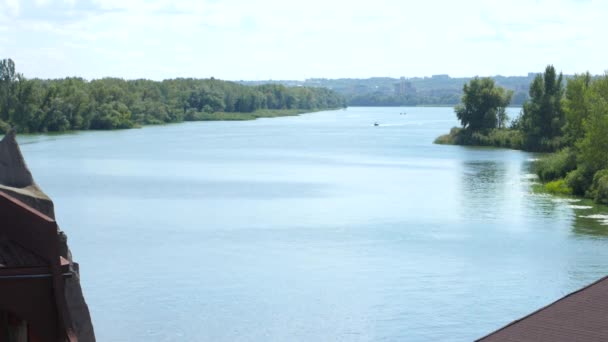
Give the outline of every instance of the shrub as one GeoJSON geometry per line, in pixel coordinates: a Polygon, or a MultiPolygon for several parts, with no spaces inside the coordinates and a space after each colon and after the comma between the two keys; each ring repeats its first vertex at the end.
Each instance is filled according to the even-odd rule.
{"type": "Polygon", "coordinates": [[[458,144],[459,138],[463,129],[457,127],[453,127],[450,131],[450,133],[448,134],[442,135],[436,138],[434,142],[436,144],[440,144],[449,145],[458,144]]]}
{"type": "Polygon", "coordinates": [[[10,131],[10,127],[11,128],[9,124],[1,120],[0,121],[0,133],[4,133],[10,131]]]}
{"type": "Polygon", "coordinates": [[[520,131],[514,130],[494,129],[489,131],[487,135],[487,141],[488,145],[492,146],[508,148],[517,149],[521,149],[523,145],[523,136],[520,131]]]}
{"type": "Polygon", "coordinates": [[[568,173],[576,168],[576,156],[568,147],[560,151],[543,157],[534,164],[534,171],[539,176],[540,180],[545,182],[565,177],[568,173]]]}
{"type": "Polygon", "coordinates": [[[461,145],[484,146],[500,147],[504,148],[521,149],[523,146],[524,139],[522,133],[516,130],[504,129],[494,129],[482,131],[473,131],[456,127],[451,129],[450,133],[439,137],[434,142],[437,144],[450,144],[461,145]]]}
{"type": "Polygon", "coordinates": [[[596,172],[593,178],[593,182],[588,194],[588,196],[594,199],[597,203],[608,204],[608,169],[604,169],[596,172]]]}
{"type": "Polygon", "coordinates": [[[587,168],[578,166],[578,168],[568,173],[565,179],[567,186],[571,188],[574,195],[580,196],[584,196],[591,185],[593,180],[593,173],[587,168]]]}
{"type": "Polygon", "coordinates": [[[569,187],[564,179],[560,179],[558,180],[552,181],[546,184],[545,185],[545,189],[550,193],[560,195],[571,195],[573,190],[569,187]]]}

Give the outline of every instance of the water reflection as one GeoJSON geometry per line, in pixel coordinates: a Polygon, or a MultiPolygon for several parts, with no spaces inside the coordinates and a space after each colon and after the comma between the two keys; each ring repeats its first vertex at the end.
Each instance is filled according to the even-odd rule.
{"type": "Polygon", "coordinates": [[[469,150],[465,159],[462,163],[461,178],[461,199],[462,211],[467,219],[499,219],[504,220],[508,219],[508,215],[521,211],[521,195],[523,191],[520,179],[521,171],[520,167],[521,162],[502,150],[489,150],[485,151],[469,150]]]}
{"type": "Polygon", "coordinates": [[[584,200],[570,206],[573,214],[573,232],[578,235],[584,235],[603,238],[608,236],[608,208],[607,206],[595,204],[588,200],[584,200]]]}
{"type": "Polygon", "coordinates": [[[538,178],[533,170],[533,164],[535,160],[537,160],[538,155],[531,155],[531,157],[527,159],[521,164],[522,174],[522,182],[525,186],[526,190],[526,207],[540,218],[550,219],[559,216],[563,219],[568,219],[568,215],[563,215],[570,211],[568,210],[564,211],[563,203],[564,201],[544,192],[538,178]]]}
{"type": "MultiPolygon", "coordinates": [[[[588,199],[583,199],[571,197],[561,197],[552,195],[545,192],[537,177],[529,177],[528,184],[529,189],[527,203],[528,207],[540,216],[550,219],[556,219],[571,221],[571,229],[574,234],[580,237],[592,237],[601,238],[608,237],[608,206],[600,205],[588,199]]],[[[521,167],[531,175],[532,173],[532,160],[528,159],[521,167]]]]}
{"type": "Polygon", "coordinates": [[[499,186],[503,186],[506,172],[506,168],[504,164],[493,160],[484,160],[486,161],[473,160],[473,161],[464,161],[463,183],[468,194],[484,197],[491,197],[493,192],[497,190],[499,186]]]}

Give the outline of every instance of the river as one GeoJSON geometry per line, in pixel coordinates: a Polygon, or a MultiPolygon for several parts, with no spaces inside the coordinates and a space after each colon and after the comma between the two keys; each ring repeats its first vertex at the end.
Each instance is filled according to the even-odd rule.
{"type": "Polygon", "coordinates": [[[67,232],[74,257],[81,264],[82,282],[99,341],[472,341],[608,273],[608,209],[532,192],[530,168],[534,155],[512,150],[433,145],[433,139],[458,124],[451,108],[351,108],[289,117],[237,122],[196,122],[117,131],[19,137],[23,152],[37,181],[55,202],[58,223],[67,232]]]}

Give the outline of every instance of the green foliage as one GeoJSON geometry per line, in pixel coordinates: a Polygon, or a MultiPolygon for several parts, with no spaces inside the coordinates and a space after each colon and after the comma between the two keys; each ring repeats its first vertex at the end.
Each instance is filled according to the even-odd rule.
{"type": "Polygon", "coordinates": [[[608,168],[608,74],[592,83],[589,93],[586,97],[588,102],[588,118],[583,122],[584,136],[576,145],[580,151],[580,163],[594,171],[608,168]]]}
{"type": "Polygon", "coordinates": [[[576,75],[568,81],[563,102],[563,106],[565,114],[566,122],[564,127],[564,131],[568,141],[568,144],[572,145],[584,137],[584,123],[589,117],[588,91],[591,81],[591,76],[588,72],[581,75],[576,75]]]}
{"type": "Polygon", "coordinates": [[[544,156],[534,164],[534,170],[546,185],[539,185],[543,190],[558,194],[571,194],[589,197],[600,203],[608,203],[608,73],[600,77],[591,77],[589,73],[574,76],[569,81],[564,92],[562,84],[563,78],[561,74],[557,75],[553,66],[549,65],[543,74],[537,75],[532,82],[529,92],[530,98],[525,104],[519,117],[513,121],[510,129],[494,129],[490,128],[498,117],[484,110],[472,111],[483,107],[479,99],[468,94],[483,93],[480,80],[475,80],[465,87],[465,94],[462,105],[457,107],[456,112],[465,129],[454,129],[448,134],[437,138],[436,143],[506,147],[531,151],[558,152],[544,156]],[[464,103],[471,103],[470,111],[464,103]]]}
{"type": "Polygon", "coordinates": [[[457,127],[451,129],[450,134],[443,135],[437,138],[433,143],[440,144],[465,145],[478,146],[489,146],[516,149],[521,149],[523,145],[523,137],[519,131],[503,129],[494,129],[483,132],[473,132],[457,127]]]}
{"type": "Polygon", "coordinates": [[[557,179],[559,180],[552,181],[545,184],[545,190],[550,193],[558,195],[570,195],[572,194],[572,190],[564,179],[557,179]]]}
{"type": "Polygon", "coordinates": [[[436,138],[434,142],[435,144],[452,145],[457,145],[458,143],[456,142],[460,141],[459,137],[463,129],[458,127],[454,127],[450,130],[449,134],[442,135],[436,138]]]}
{"type": "Polygon", "coordinates": [[[333,91],[325,88],[287,87],[280,85],[245,86],[237,83],[212,79],[175,79],[158,82],[147,80],[126,80],[115,78],[105,78],[88,82],[80,78],[69,78],[54,80],[28,80],[16,72],[14,63],[10,59],[0,61],[0,120],[10,126],[17,126],[20,132],[39,132],[93,129],[128,128],[145,124],[159,124],[189,120],[243,120],[282,115],[292,115],[291,111],[302,112],[344,107],[345,99],[333,91]]]}
{"type": "Polygon", "coordinates": [[[534,164],[534,172],[538,175],[540,180],[545,182],[554,180],[565,177],[568,173],[576,168],[576,156],[570,148],[566,148],[561,151],[544,156],[534,164]]]}
{"type": "Polygon", "coordinates": [[[519,131],[503,129],[492,129],[487,134],[475,133],[473,134],[475,145],[488,146],[492,146],[506,148],[517,149],[521,149],[523,145],[523,137],[519,131]]]}
{"type": "Polygon", "coordinates": [[[16,73],[14,62],[10,59],[7,59],[0,61],[0,120],[8,122],[14,114],[14,110],[13,106],[16,101],[16,95],[18,82],[20,75],[16,73]]]}
{"type": "Polygon", "coordinates": [[[534,151],[551,151],[561,146],[561,141],[554,140],[561,136],[563,127],[565,123],[565,116],[561,104],[562,96],[564,92],[562,82],[563,77],[561,73],[557,75],[554,67],[549,64],[543,74],[537,75],[530,87],[529,93],[530,99],[524,104],[521,116],[518,121],[519,128],[525,133],[526,144],[526,149],[534,151]]]}
{"type": "Polygon", "coordinates": [[[196,121],[234,121],[251,120],[259,118],[267,118],[287,116],[295,116],[303,113],[310,112],[310,110],[296,109],[284,109],[282,110],[278,109],[272,110],[267,109],[263,110],[258,110],[254,112],[250,113],[229,113],[225,112],[203,113],[197,113],[196,121]]]}
{"type": "Polygon", "coordinates": [[[468,83],[464,85],[463,90],[462,103],[455,107],[455,111],[458,118],[461,122],[463,128],[473,131],[477,131],[498,128],[504,128],[507,118],[505,110],[509,103],[513,94],[513,91],[507,91],[501,87],[496,87],[493,79],[489,78],[481,78],[475,77],[468,83]]]}
{"type": "Polygon", "coordinates": [[[574,195],[580,196],[584,196],[592,184],[593,174],[588,168],[583,167],[579,167],[574,170],[570,171],[566,176],[565,180],[569,188],[571,188],[574,195]]]}
{"type": "Polygon", "coordinates": [[[4,134],[10,131],[10,125],[9,125],[5,122],[1,120],[0,121],[0,133],[4,134]]]}
{"type": "Polygon", "coordinates": [[[590,189],[588,196],[594,199],[597,203],[608,204],[608,169],[604,169],[599,171],[594,174],[592,185],[590,189]]]}

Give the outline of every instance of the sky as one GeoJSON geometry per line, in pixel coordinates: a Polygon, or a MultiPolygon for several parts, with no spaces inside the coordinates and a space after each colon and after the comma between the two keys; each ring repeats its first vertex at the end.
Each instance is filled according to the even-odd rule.
{"type": "Polygon", "coordinates": [[[469,76],[518,75],[542,71],[548,63],[567,74],[586,72],[601,74],[608,69],[608,47],[605,36],[608,31],[608,1],[578,0],[514,0],[508,1],[478,0],[296,0],[0,0],[0,58],[13,58],[19,72],[30,78],[57,78],[76,76],[92,79],[106,77],[161,79],[181,77],[216,78],[231,80],[303,80],[309,78],[417,77],[445,74],[455,77],[469,76]]]}

